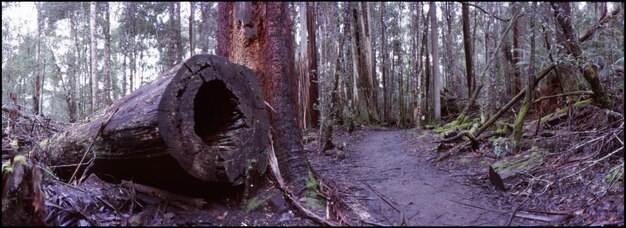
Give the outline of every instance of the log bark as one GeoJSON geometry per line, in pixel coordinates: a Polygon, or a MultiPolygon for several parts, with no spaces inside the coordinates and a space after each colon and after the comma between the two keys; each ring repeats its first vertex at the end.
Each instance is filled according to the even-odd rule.
{"type": "Polygon", "coordinates": [[[108,108],[93,114],[83,121],[73,125],[64,132],[54,136],[42,146],[50,151],[49,158],[53,167],[57,166],[60,175],[73,172],[88,145],[95,139],[94,147],[88,157],[93,159],[92,170],[98,173],[104,173],[120,178],[132,178],[136,181],[140,179],[149,182],[162,182],[179,183],[178,181],[197,179],[203,181],[231,183],[235,185],[242,183],[249,165],[256,162],[263,172],[267,162],[267,154],[269,123],[260,88],[255,75],[246,67],[232,63],[221,57],[212,55],[201,54],[192,57],[158,76],[156,80],[115,102],[108,108]],[[100,137],[95,138],[99,129],[116,109],[117,111],[103,129],[100,137]]]}

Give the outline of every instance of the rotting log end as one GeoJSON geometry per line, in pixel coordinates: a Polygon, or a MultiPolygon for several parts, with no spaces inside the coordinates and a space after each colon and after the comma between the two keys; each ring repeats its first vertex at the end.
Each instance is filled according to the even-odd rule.
{"type": "Polygon", "coordinates": [[[196,55],[184,62],[166,89],[161,99],[158,113],[159,131],[171,154],[188,173],[201,180],[210,181],[230,182],[236,185],[242,183],[250,163],[256,162],[262,173],[266,166],[269,125],[267,115],[256,78],[251,71],[243,66],[231,63],[220,57],[212,55],[196,55]]]}

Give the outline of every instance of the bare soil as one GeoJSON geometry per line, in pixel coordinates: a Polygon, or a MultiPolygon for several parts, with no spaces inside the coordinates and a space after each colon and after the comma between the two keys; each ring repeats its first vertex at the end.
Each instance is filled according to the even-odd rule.
{"type": "MultiPolygon", "coordinates": [[[[357,131],[349,135],[345,132],[336,133],[335,143],[339,145],[346,144],[345,156],[309,156],[312,166],[323,177],[334,181],[346,203],[358,214],[359,218],[355,224],[368,225],[457,226],[461,225],[494,226],[508,225],[513,206],[507,204],[506,195],[496,190],[486,182],[486,166],[482,166],[478,163],[468,164],[461,168],[440,163],[441,167],[436,166],[428,159],[434,156],[434,151],[438,137],[429,131],[416,129],[402,130],[369,129],[357,131]]],[[[517,218],[511,221],[510,225],[540,225],[517,218]]]]}

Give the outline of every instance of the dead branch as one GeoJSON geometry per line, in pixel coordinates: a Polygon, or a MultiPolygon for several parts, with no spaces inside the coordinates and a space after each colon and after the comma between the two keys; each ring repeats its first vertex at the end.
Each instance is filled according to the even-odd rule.
{"type": "Polygon", "coordinates": [[[512,19],[504,19],[499,17],[494,14],[492,15],[485,10],[481,7],[479,6],[468,2],[460,1],[461,4],[466,4],[473,7],[478,9],[486,14],[487,14],[494,17],[494,18],[503,22],[507,22],[511,20],[512,19]]]}
{"type": "Polygon", "coordinates": [[[373,187],[368,184],[367,182],[363,181],[364,184],[368,187],[378,196],[382,199],[393,208],[400,213],[400,214],[402,218],[401,226],[407,226],[408,224],[406,220],[406,218],[404,214],[400,209],[395,206],[393,202],[392,203],[390,199],[388,199],[380,193],[376,191],[373,187]]]}
{"type": "Polygon", "coordinates": [[[538,98],[533,101],[533,103],[536,103],[542,100],[547,99],[559,97],[565,96],[569,96],[586,95],[591,95],[595,94],[591,91],[576,91],[574,92],[564,93],[555,95],[545,96],[538,98]]]}
{"type": "Polygon", "coordinates": [[[97,133],[91,142],[89,146],[83,155],[74,172],[68,182],[69,183],[71,183],[75,178],[77,173],[81,166],[81,165],[86,157],[86,156],[91,150],[96,140],[100,135],[104,129],[111,119],[115,114],[118,110],[118,108],[117,107],[109,117],[106,122],[103,123],[100,127],[97,133]]]}
{"type": "Polygon", "coordinates": [[[272,138],[271,133],[269,135],[270,149],[268,154],[269,158],[269,162],[271,169],[272,173],[274,177],[278,183],[278,187],[284,194],[290,202],[298,208],[301,212],[315,221],[321,224],[332,226],[341,226],[334,222],[328,220],[307,209],[298,202],[293,195],[285,186],[285,184],[281,175],[276,156],[274,152],[273,142],[272,138]]]}

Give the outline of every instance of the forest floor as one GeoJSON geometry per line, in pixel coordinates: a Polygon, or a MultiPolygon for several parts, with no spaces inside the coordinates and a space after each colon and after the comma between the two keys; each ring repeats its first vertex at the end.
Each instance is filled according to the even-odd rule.
{"type": "MultiPolygon", "coordinates": [[[[463,164],[442,162],[435,165],[430,161],[438,144],[434,142],[440,138],[429,130],[415,129],[401,130],[365,129],[356,131],[349,135],[345,132],[336,133],[335,143],[347,145],[343,156],[322,156],[308,155],[312,165],[320,176],[334,181],[346,204],[358,214],[360,220],[366,224],[424,226],[454,226],[467,225],[500,226],[509,224],[513,206],[507,204],[506,195],[496,190],[486,182],[478,177],[486,173],[486,166],[477,161],[464,160],[463,164]]],[[[511,221],[509,225],[544,225],[541,223],[516,218],[511,221]]]]}
{"type": "MultiPolygon", "coordinates": [[[[609,156],[621,151],[601,154],[591,145],[595,141],[610,141],[614,135],[622,135],[623,125],[616,128],[594,130],[586,138],[572,137],[570,131],[546,131],[531,140],[539,146],[551,142],[556,151],[547,153],[541,165],[505,178],[506,191],[496,190],[490,177],[489,166],[499,159],[492,157],[490,143],[482,143],[480,149],[466,151],[442,150],[441,137],[431,130],[419,129],[388,129],[363,127],[349,134],[343,128],[336,131],[332,141],[339,147],[322,153],[317,152],[318,142],[317,130],[305,132],[305,151],[312,167],[324,186],[330,186],[333,205],[325,209],[331,220],[336,221],[336,215],[344,215],[343,225],[445,226],[466,225],[482,226],[573,225],[623,225],[624,212],[623,195],[624,190],[623,179],[604,183],[606,173],[619,163],[623,164],[623,156],[609,156]],[[569,146],[584,148],[577,152],[570,152],[569,146]]],[[[187,197],[131,182],[109,183],[91,175],[78,185],[68,184],[40,171],[40,164],[31,160],[12,164],[13,174],[5,177],[2,185],[17,194],[3,200],[2,225],[42,224],[64,226],[71,225],[126,226],[130,225],[239,226],[315,226],[320,225],[289,204],[268,174],[254,197],[242,203],[243,188],[234,188],[224,196],[213,196],[211,200],[187,197]],[[33,207],[46,209],[40,222],[32,215],[33,207]],[[41,189],[32,190],[33,183],[41,183],[41,189]]],[[[9,159],[14,160],[18,141],[3,133],[3,164],[9,159]]],[[[20,142],[37,141],[19,137],[20,142]]],[[[534,147],[526,152],[541,150],[534,147]]],[[[588,122],[588,118],[575,118],[588,122]]],[[[21,149],[29,146],[20,144],[21,149]]]]}

